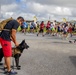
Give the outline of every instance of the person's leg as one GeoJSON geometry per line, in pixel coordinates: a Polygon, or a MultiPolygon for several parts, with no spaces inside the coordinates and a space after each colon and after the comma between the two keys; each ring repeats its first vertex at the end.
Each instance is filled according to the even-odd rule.
{"type": "Polygon", "coordinates": [[[44,36],[44,30],[42,28],[42,32],[41,30],[42,33],[43,38],[44,36]]]}
{"type": "Polygon", "coordinates": [[[4,57],[5,61],[5,67],[7,67],[7,70],[10,71],[11,69],[11,65],[10,67],[11,63],[11,57],[4,57]]]}
{"type": "Polygon", "coordinates": [[[37,37],[41,31],[41,30],[40,28],[37,34],[37,37]]]}
{"type": "Polygon", "coordinates": [[[7,67],[7,71],[10,71],[11,69],[11,59],[12,53],[11,42],[9,41],[5,41],[7,40],[2,39],[1,43],[3,50],[4,57],[5,63],[4,67],[7,67]]]}
{"type": "Polygon", "coordinates": [[[7,66],[7,71],[4,72],[4,73],[9,75],[16,74],[18,73],[16,72],[12,72],[11,69],[11,60],[12,52],[11,43],[12,42],[8,41],[2,39],[2,44],[1,42],[2,46],[4,55],[5,63],[6,68],[7,66]]]}

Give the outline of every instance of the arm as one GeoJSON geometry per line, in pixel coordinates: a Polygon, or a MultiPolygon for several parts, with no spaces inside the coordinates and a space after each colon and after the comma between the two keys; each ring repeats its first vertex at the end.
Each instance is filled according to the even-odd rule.
{"type": "Polygon", "coordinates": [[[16,40],[16,30],[14,29],[12,29],[11,34],[12,41],[14,42],[15,46],[18,46],[19,45],[16,40]]]}

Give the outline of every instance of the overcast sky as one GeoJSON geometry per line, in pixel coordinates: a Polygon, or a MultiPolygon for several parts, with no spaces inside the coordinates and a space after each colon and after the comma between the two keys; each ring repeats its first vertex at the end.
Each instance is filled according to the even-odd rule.
{"type": "Polygon", "coordinates": [[[38,20],[50,20],[48,19],[53,20],[63,20],[61,19],[66,18],[68,20],[76,20],[76,0],[0,0],[1,10],[0,8],[1,12],[0,18],[7,18],[11,17],[16,18],[19,16],[23,16],[26,20],[32,20],[34,16],[36,16],[38,20]]]}

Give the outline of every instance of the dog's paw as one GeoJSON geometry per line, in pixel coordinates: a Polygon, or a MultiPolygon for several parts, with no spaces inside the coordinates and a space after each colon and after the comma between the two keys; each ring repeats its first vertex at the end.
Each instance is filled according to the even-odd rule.
{"type": "Polygon", "coordinates": [[[17,66],[15,67],[22,67],[19,65],[17,66]]]}
{"type": "Polygon", "coordinates": [[[19,70],[21,69],[21,66],[20,65],[16,66],[18,71],[19,70]]]}
{"type": "Polygon", "coordinates": [[[20,65],[17,67],[22,67],[20,65]]]}
{"type": "Polygon", "coordinates": [[[17,67],[17,70],[20,70],[21,68],[22,67],[17,67]]]}

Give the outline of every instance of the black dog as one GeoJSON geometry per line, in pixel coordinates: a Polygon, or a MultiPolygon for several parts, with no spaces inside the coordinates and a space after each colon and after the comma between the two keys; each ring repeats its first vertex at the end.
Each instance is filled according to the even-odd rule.
{"type": "MultiPolygon", "coordinates": [[[[15,61],[17,69],[20,69],[19,62],[19,57],[20,57],[22,52],[23,52],[24,49],[28,49],[29,47],[27,44],[27,42],[26,44],[24,39],[19,45],[18,47],[14,48],[12,48],[12,55],[15,59],[15,61]]],[[[3,57],[4,57],[2,48],[0,48],[0,62],[1,62],[3,57]]]]}

